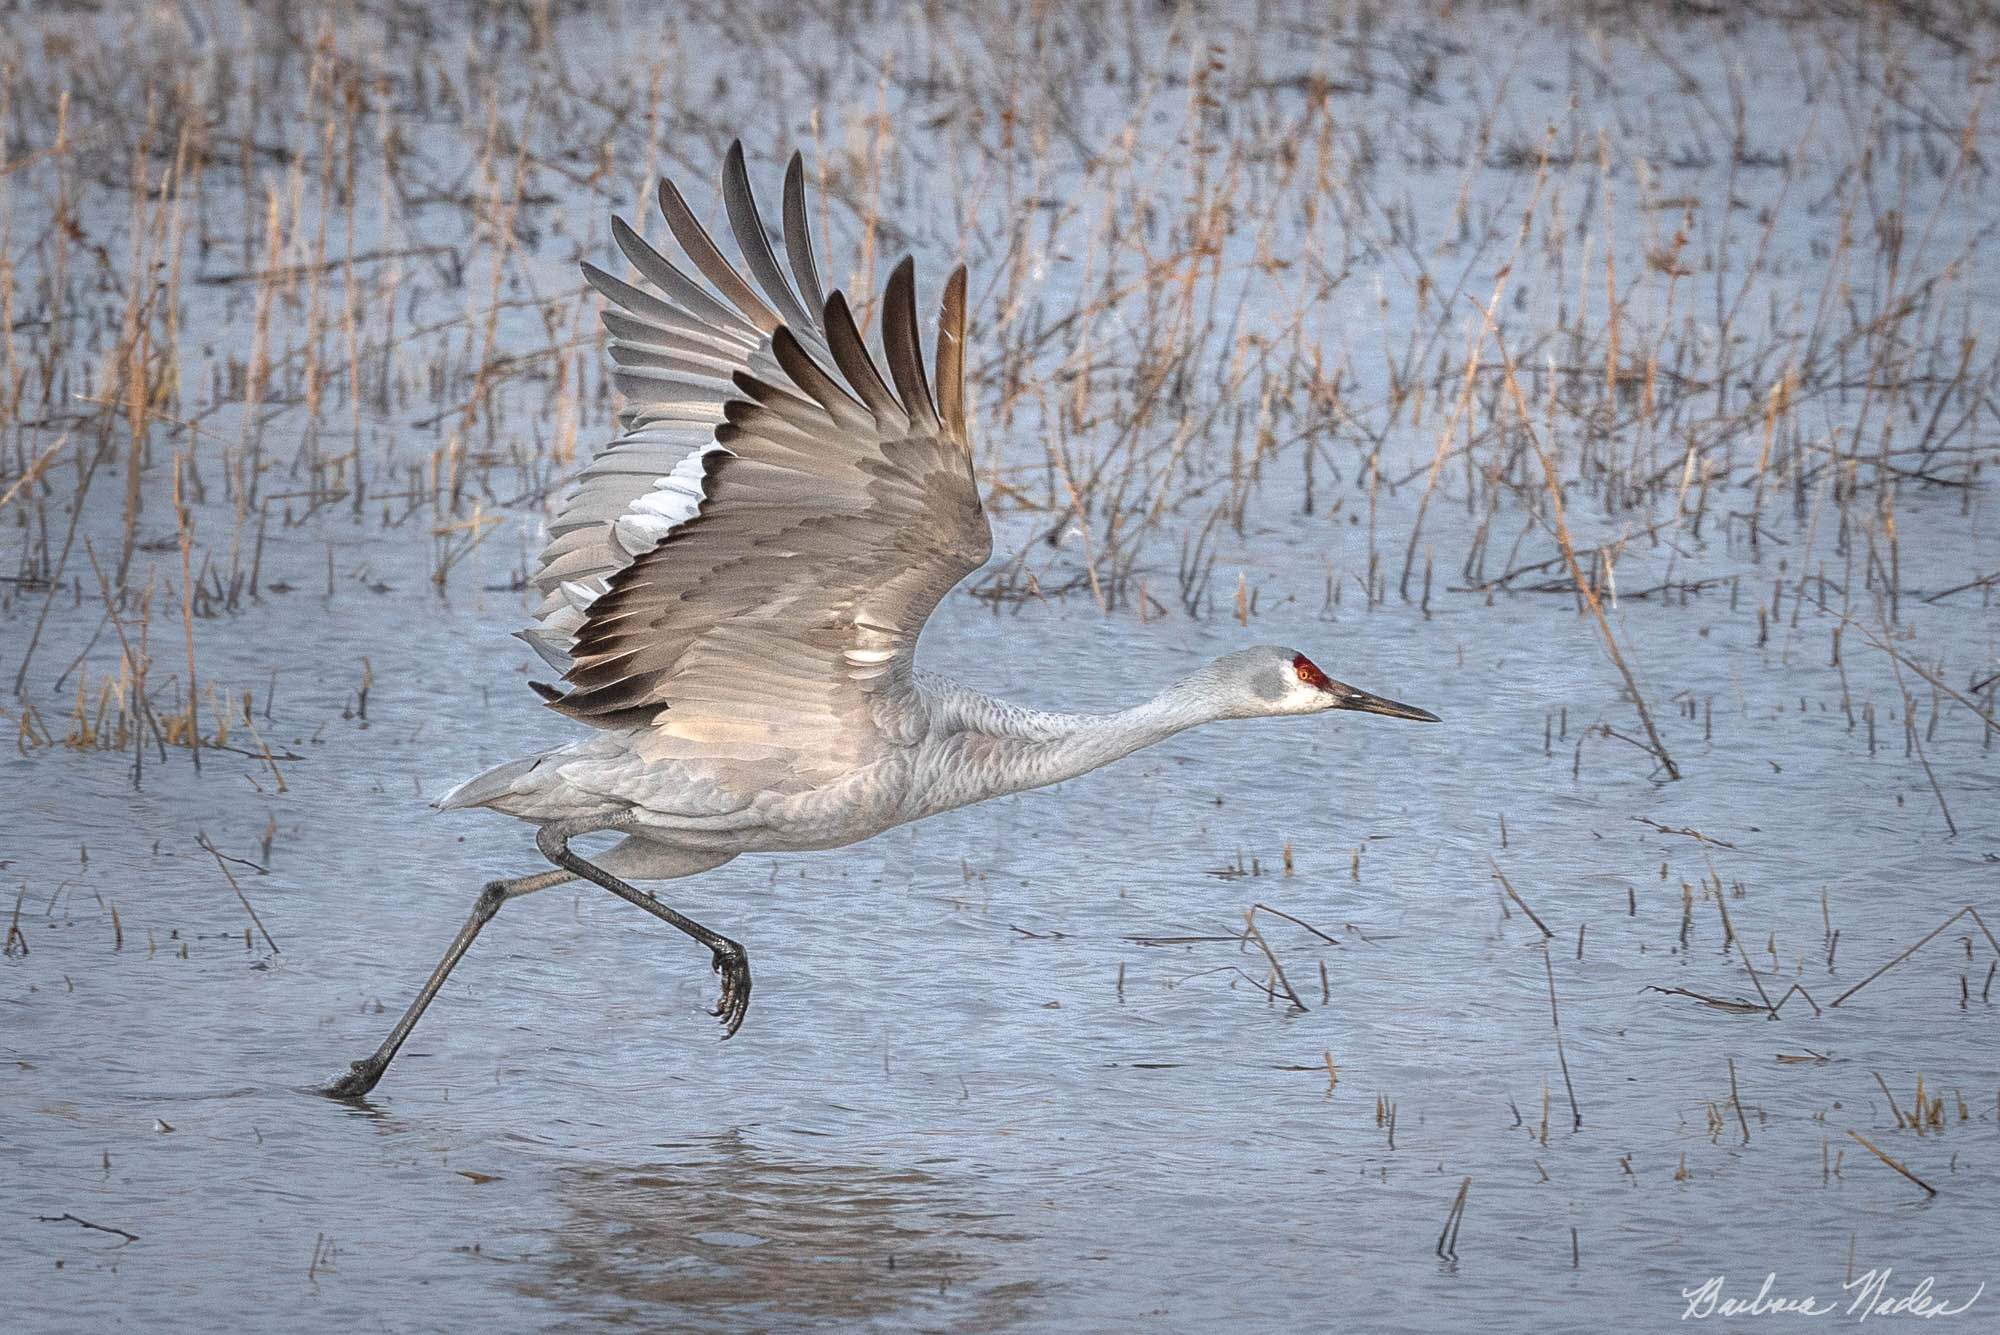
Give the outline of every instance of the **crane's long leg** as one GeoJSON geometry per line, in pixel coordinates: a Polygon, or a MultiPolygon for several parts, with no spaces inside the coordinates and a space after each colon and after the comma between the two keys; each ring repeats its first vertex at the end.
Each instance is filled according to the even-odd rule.
{"type": "Polygon", "coordinates": [[[328,1085],[323,1092],[338,1099],[360,1098],[372,1090],[450,973],[482,929],[508,900],[572,880],[575,876],[567,871],[550,871],[508,880],[496,880],[483,887],[471,914],[405,1013],[372,1055],[352,1063],[348,1072],[328,1085]]]}
{"type": "Polygon", "coordinates": [[[570,838],[610,828],[602,820],[583,819],[545,824],[537,832],[537,846],[545,857],[569,874],[589,880],[679,930],[711,950],[714,970],[722,977],[721,997],[710,1013],[722,1020],[725,1040],[736,1033],[744,1018],[751,994],[751,975],[745,950],[740,944],[707,928],[574,853],[569,846],[570,838]]]}
{"type": "Polygon", "coordinates": [[[372,1090],[454,967],[483,928],[508,900],[578,878],[586,879],[668,923],[711,950],[714,970],[722,976],[722,996],[711,1013],[723,1020],[725,1040],[738,1030],[746,1013],[751,989],[751,975],[743,946],[703,926],[571,851],[568,840],[579,835],[625,828],[623,819],[584,818],[544,825],[537,834],[538,849],[561,869],[506,881],[494,881],[484,886],[471,914],[404,1015],[373,1055],[352,1064],[348,1072],[321,1091],[335,1098],[358,1099],[372,1090]]]}

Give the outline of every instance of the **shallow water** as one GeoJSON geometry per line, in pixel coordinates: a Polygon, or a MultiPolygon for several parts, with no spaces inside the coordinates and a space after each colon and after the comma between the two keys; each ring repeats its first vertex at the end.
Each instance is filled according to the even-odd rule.
{"type": "MultiPolygon", "coordinates": [[[[555,1327],[617,1317],[735,1330],[798,1323],[936,1328],[1357,1321],[1372,1330],[1427,1330],[1502,1313],[1549,1329],[1598,1329],[1613,1309],[1643,1325],[1675,1317],[1681,1286],[1765,1269],[1819,1293],[1874,1265],[1966,1292],[1988,1276],[1962,1240],[1993,1224],[1996,1067],[1978,951],[1955,931],[1840,1010],[1729,1014],[1647,988],[1751,995],[1710,900],[1682,935],[1682,881],[1707,874],[1701,846],[1638,822],[1701,828],[1733,895],[1729,915],[1778,988],[1798,980],[1822,1003],[1993,883],[1992,770],[1974,744],[1932,750],[1967,833],[1939,840],[1907,767],[1762,688],[1718,715],[1680,785],[1572,780],[1566,747],[1542,756],[1542,713],[1601,690],[1581,622],[1539,628],[1575,640],[1574,669],[1509,670],[1504,644],[1526,634],[1503,607],[1376,636],[1363,615],[1267,628],[1448,719],[1440,728],[1325,719],[1208,729],[1059,790],[1005,799],[826,856],[743,859],[668,896],[748,945],[759,985],[746,1028],[724,1045],[700,1010],[713,988],[700,952],[607,896],[560,888],[509,907],[486,933],[366,1110],[314,1098],[305,1089],[372,1045],[488,876],[533,866],[525,831],[493,816],[431,817],[422,794],[549,731],[497,651],[470,669],[491,677],[491,705],[430,669],[465,644],[498,644],[512,608],[451,607],[378,659],[368,715],[299,741],[265,875],[238,873],[277,949],[244,940],[245,914],[192,830],[254,860],[264,807],[246,811],[224,759],[137,792],[99,755],[49,753],[5,765],[25,956],[8,961],[5,1171],[15,1222],[69,1214],[138,1236],[10,1222],[32,1325],[53,1330],[303,1315],[316,1324],[555,1327]],[[1228,936],[1257,901],[1308,920],[1340,945],[1260,913],[1260,926],[1310,1010],[1289,1015],[1254,989],[1269,970],[1236,941],[1146,945],[1136,938],[1228,936]],[[1945,1098],[1946,1126],[1924,1138],[1895,1129],[1875,1071],[1907,1107],[1918,1075],[1945,1098]],[[1857,1128],[1940,1189],[1933,1200],[1858,1149],[1857,1128]],[[1556,936],[1500,910],[1490,857],[1556,936]],[[1549,1022],[1552,974],[1581,1127],[1573,1127],[1549,1022]],[[1434,1247],[1462,1178],[1472,1178],[1453,1262],[1434,1247]],[[1844,945],[1825,968],[1820,892],[1844,945]]],[[[933,630],[939,665],[1029,696],[1127,697],[1236,629],[1149,631],[1030,613],[996,618],[959,599],[933,630]]]]}
{"type": "MultiPolygon", "coordinates": [[[[425,801],[474,771],[571,735],[528,691],[512,571],[539,515],[528,504],[436,594],[425,545],[335,511],[271,537],[264,596],[199,627],[206,676],[251,685],[277,770],[246,753],[150,755],[136,787],[128,757],[58,746],[0,753],[1,868],[14,901],[0,987],[0,1261],[10,1322],[28,1329],[952,1329],[1664,1330],[1705,1279],[1848,1307],[1850,1278],[1890,1267],[1889,1298],[1926,1278],[1954,1306],[2000,1280],[1985,1242],[2000,1223],[2000,1068],[1992,941],[1967,917],[1838,1008],[1829,1004],[1969,903],[2000,929],[2000,775],[1986,730],[1850,634],[1837,664],[1817,612],[1760,622],[1774,561],[1713,530],[1621,557],[1620,582],[1716,578],[1704,592],[1611,609],[1684,778],[1664,783],[1643,754],[1591,726],[1634,727],[1618,675],[1570,598],[1449,593],[1473,521],[1454,503],[1430,513],[1440,586],[1428,608],[1358,594],[1372,539],[1272,481],[1224,568],[1268,592],[1253,618],[1101,617],[1087,599],[946,600],[923,641],[926,665],[1034,705],[1112,709],[1245,642],[1294,644],[1343,679],[1442,714],[1440,727],[1341,717],[1209,727],[1057,789],[1005,798],[827,854],[744,858],[662,897],[748,947],[757,990],[743,1031],[718,1044],[704,953],[607,894],[564,886],[510,905],[486,931],[370,1101],[355,1107],[311,1092],[380,1039],[489,878],[536,869],[527,828],[488,813],[431,814],[425,801]],[[1937,1193],[1897,1174],[1849,1133],[1868,1138],[1937,1193]],[[1304,1009],[1266,995],[1277,963],[1304,1009]],[[1936,1124],[1908,1125],[1920,1078],[1936,1124]],[[1322,563],[1347,585],[1340,604],[1321,598],[1322,563]],[[1250,910],[1272,957],[1241,936],[1250,910]]],[[[1921,599],[2000,565],[1988,496],[1911,488],[1898,497],[1904,652],[1963,676],[1997,654],[1991,593],[1921,599]]],[[[71,688],[52,681],[97,621],[55,620],[29,692],[58,721],[71,688]]],[[[1800,569],[1839,558],[1804,519],[1782,530],[1800,569]]],[[[1382,496],[1383,550],[1401,551],[1416,497],[1382,496]]],[[[26,589],[0,617],[0,636],[18,645],[46,595],[26,589]]],[[[1012,557],[1047,523],[1001,512],[995,550],[1012,557]]],[[[1456,173],[1415,181],[1427,217],[1449,213],[1456,173]]],[[[1403,433],[1391,453],[1420,471],[1435,436],[1403,433]]],[[[1521,181],[1480,179],[1486,205],[1515,207],[1521,181]]],[[[1944,1328],[1987,1328],[2000,1286],[1944,1328]]],[[[1517,116],[1526,125],[1563,99],[1550,83],[1517,116]]],[[[1948,212],[1940,241],[1978,218],[1948,212]]]]}

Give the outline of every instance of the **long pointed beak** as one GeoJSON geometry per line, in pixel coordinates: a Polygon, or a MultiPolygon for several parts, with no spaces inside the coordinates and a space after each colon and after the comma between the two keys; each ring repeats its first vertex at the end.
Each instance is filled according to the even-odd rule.
{"type": "Polygon", "coordinates": [[[1338,692],[1341,698],[1337,708],[1370,713],[1406,720],[1435,723],[1441,721],[1438,716],[1428,711],[1348,686],[1341,686],[1338,692]]]}

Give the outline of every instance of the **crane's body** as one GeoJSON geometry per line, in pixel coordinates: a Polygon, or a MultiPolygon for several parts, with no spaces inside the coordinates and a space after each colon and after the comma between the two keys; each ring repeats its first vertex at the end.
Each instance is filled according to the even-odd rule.
{"type": "Polygon", "coordinates": [[[649,289],[583,266],[604,297],[615,380],[627,396],[623,433],[586,464],[557,509],[532,583],[543,597],[524,639],[562,678],[564,687],[534,683],[545,703],[591,729],[569,745],[489,769],[438,799],[439,809],[487,808],[535,824],[537,845],[556,869],[486,885],[465,925],[388,1039],[326,1091],[350,1099],[371,1090],[459,958],[506,900],[581,877],[646,910],[710,948],[724,987],[716,1013],[731,1036],[747,1011],[751,979],[744,949],[628,883],[693,876],[744,854],[819,850],[855,843],[900,824],[1083,774],[1190,728],[1218,720],[1354,710],[1432,722],[1435,716],[1332,680],[1300,652],[1265,645],[1221,657],[1134,706],[1107,715],[1051,712],[1006,703],[914,666],[917,639],[938,601],[991,555],[991,536],[972,469],[965,389],[966,271],[955,270],[943,291],[932,377],[919,344],[911,260],[891,273],[878,316],[885,379],[841,293],[821,294],[796,154],[785,177],[782,268],[750,189],[740,146],[730,149],[722,191],[747,274],[725,259],[672,184],[661,182],[660,207],[699,282],[614,219],[613,236],[649,289]],[[586,861],[569,840],[597,832],[624,836],[610,851],[586,861]]]}
{"type": "MultiPolygon", "coordinates": [[[[734,793],[725,781],[727,762],[692,759],[662,761],[649,757],[647,733],[601,732],[532,758],[497,766],[438,799],[439,810],[483,807],[535,823],[621,816],[633,846],[619,860],[640,858],[651,846],[724,854],[813,851],[853,844],[887,829],[1005,794],[1047,786],[1090,771],[1249,704],[1214,688],[1223,674],[1211,667],[1132,708],[1107,715],[1043,711],[996,699],[940,675],[918,672],[909,690],[886,699],[879,713],[883,755],[821,784],[774,779],[756,792],[734,793]]],[[[1269,668],[1276,693],[1295,689],[1282,675],[1288,651],[1272,647],[1248,651],[1244,657],[1269,668]]],[[[1297,712],[1318,712],[1315,692],[1300,691],[1297,712]]]]}

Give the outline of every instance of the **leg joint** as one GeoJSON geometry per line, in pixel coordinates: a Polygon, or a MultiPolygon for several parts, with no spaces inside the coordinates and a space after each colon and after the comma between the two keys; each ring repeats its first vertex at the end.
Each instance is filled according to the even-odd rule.
{"type": "Polygon", "coordinates": [[[570,848],[570,840],[578,835],[627,830],[630,823],[630,813],[622,813],[616,816],[579,818],[555,821],[539,826],[535,836],[538,849],[551,862],[576,874],[583,874],[577,867],[585,861],[570,848]]]}
{"type": "Polygon", "coordinates": [[[569,848],[569,840],[576,833],[582,832],[572,828],[571,822],[555,822],[538,827],[535,838],[538,849],[551,863],[566,869],[573,869],[573,864],[581,859],[569,848]]]}
{"type": "Polygon", "coordinates": [[[496,880],[487,883],[482,889],[475,904],[475,916],[483,923],[490,920],[510,896],[508,881],[496,880]]]}

